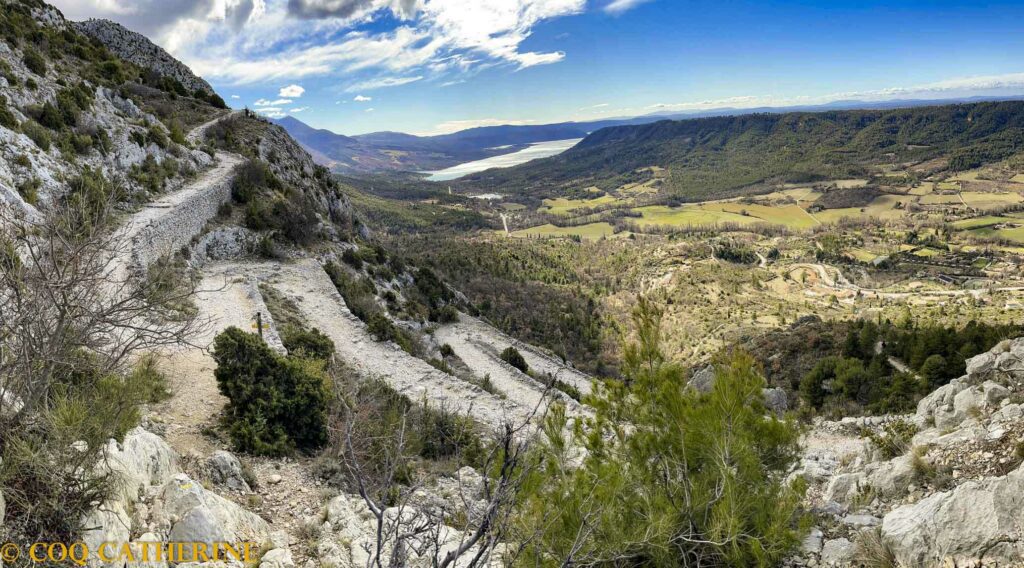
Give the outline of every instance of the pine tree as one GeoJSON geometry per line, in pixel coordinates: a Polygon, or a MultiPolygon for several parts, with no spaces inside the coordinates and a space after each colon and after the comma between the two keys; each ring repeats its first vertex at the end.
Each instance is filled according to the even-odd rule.
{"type": "Polygon", "coordinates": [[[798,511],[800,488],[783,483],[784,474],[796,458],[798,433],[793,423],[775,417],[765,410],[762,391],[764,383],[749,355],[737,353],[716,364],[716,378],[710,391],[703,394],[687,387],[683,368],[666,361],[660,349],[661,312],[644,299],[634,313],[638,341],[624,347],[624,381],[609,381],[589,400],[595,415],[575,427],[570,438],[564,408],[553,411],[545,424],[547,439],[541,466],[527,486],[517,527],[527,544],[522,561],[531,565],[607,564],[614,565],[675,566],[683,565],[764,566],[777,564],[799,541],[802,518],[798,511]],[[587,451],[579,464],[579,446],[587,451]]]}

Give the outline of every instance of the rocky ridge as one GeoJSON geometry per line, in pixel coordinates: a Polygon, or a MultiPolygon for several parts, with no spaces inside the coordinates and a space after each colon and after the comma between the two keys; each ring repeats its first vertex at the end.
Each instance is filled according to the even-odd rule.
{"type": "Polygon", "coordinates": [[[98,40],[109,50],[122,59],[178,81],[191,93],[201,91],[207,94],[216,94],[208,82],[197,76],[186,66],[141,34],[132,31],[112,21],[101,19],[91,19],[86,21],[73,23],[74,28],[80,32],[98,40]]]}
{"type": "Polygon", "coordinates": [[[905,416],[868,417],[837,422],[818,422],[804,441],[804,454],[800,469],[793,473],[805,478],[810,485],[808,501],[819,523],[804,543],[804,556],[793,561],[794,565],[823,566],[857,566],[866,555],[900,566],[1024,566],[1024,351],[1024,338],[1004,341],[990,351],[968,360],[966,375],[943,386],[920,401],[914,414],[905,416]],[[904,441],[904,453],[887,459],[880,450],[861,436],[865,430],[891,437],[896,423],[913,436],[904,441]]]}

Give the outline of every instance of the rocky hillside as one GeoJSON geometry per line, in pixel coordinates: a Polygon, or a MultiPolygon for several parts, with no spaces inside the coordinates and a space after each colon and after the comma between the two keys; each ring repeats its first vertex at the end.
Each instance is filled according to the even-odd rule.
{"type": "Polygon", "coordinates": [[[133,32],[114,22],[100,19],[91,19],[86,21],[72,23],[73,27],[81,33],[96,39],[112,53],[123,60],[161,75],[175,80],[183,86],[190,95],[200,91],[208,95],[216,95],[212,87],[203,79],[197,76],[186,66],[171,56],[160,47],[154,44],[143,35],[133,32]]]}
{"type": "Polygon", "coordinates": [[[124,201],[142,202],[176,188],[213,162],[210,154],[184,140],[185,128],[222,112],[204,100],[169,98],[169,84],[118,58],[76,31],[57,11],[45,5],[15,0],[4,0],[0,21],[6,37],[0,48],[0,202],[26,210],[50,199],[67,193],[74,180],[98,175],[117,182],[124,201]]]}
{"type": "Polygon", "coordinates": [[[966,375],[941,387],[920,401],[914,415],[851,418],[838,422],[818,422],[807,436],[801,470],[795,473],[809,481],[808,504],[816,514],[817,525],[803,544],[804,556],[793,561],[794,565],[823,566],[855,566],[863,562],[870,566],[1024,566],[1024,422],[1024,338],[1002,342],[989,352],[968,360],[966,375]]]}

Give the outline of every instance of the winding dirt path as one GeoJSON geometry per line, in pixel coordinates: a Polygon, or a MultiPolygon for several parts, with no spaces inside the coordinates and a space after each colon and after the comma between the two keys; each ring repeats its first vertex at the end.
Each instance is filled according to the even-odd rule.
{"type": "Polygon", "coordinates": [[[458,322],[440,326],[434,333],[440,343],[449,343],[460,357],[482,378],[479,372],[485,369],[490,373],[493,381],[498,374],[513,375],[508,380],[519,382],[528,381],[532,390],[544,388],[536,380],[520,372],[500,359],[499,353],[508,347],[515,347],[523,356],[531,370],[541,375],[547,375],[571,385],[585,395],[591,393],[593,378],[586,374],[563,363],[532,346],[512,338],[479,319],[460,313],[458,322]],[[475,366],[467,357],[477,362],[475,366]]]}
{"type": "Polygon", "coordinates": [[[373,339],[363,322],[353,315],[319,263],[314,260],[303,260],[296,263],[279,265],[272,268],[267,282],[295,301],[307,323],[323,332],[334,341],[338,356],[364,378],[380,378],[415,402],[424,400],[452,411],[467,414],[489,427],[496,427],[510,420],[518,424],[529,418],[534,409],[531,405],[536,399],[526,398],[522,400],[502,399],[476,386],[434,368],[424,361],[406,353],[393,343],[378,342],[373,339]]]}

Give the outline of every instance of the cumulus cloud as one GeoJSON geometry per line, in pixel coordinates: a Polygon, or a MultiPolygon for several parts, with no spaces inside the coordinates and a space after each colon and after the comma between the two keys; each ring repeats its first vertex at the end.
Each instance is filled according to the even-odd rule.
{"type": "Polygon", "coordinates": [[[295,81],[310,77],[347,77],[353,83],[380,84],[375,89],[402,84],[374,80],[379,76],[424,77],[449,83],[495,65],[508,65],[520,69],[559,62],[567,56],[563,51],[526,50],[521,47],[541,22],[584,12],[587,0],[308,0],[55,0],[73,18],[108,17],[144,33],[202,75],[221,82],[238,85],[275,81],[295,81]]]}
{"type": "Polygon", "coordinates": [[[304,94],[305,90],[304,88],[295,84],[290,85],[280,89],[278,96],[284,98],[299,98],[304,94]]]}
{"type": "Polygon", "coordinates": [[[353,101],[358,102],[367,102],[372,101],[372,97],[370,97],[362,95],[356,95],[353,99],[353,101]]]}
{"type": "Polygon", "coordinates": [[[367,108],[364,112],[368,113],[376,111],[375,110],[375,108],[371,107],[369,108],[367,108]]]}
{"type": "Polygon", "coordinates": [[[293,114],[297,114],[310,109],[309,108],[308,106],[306,107],[299,107],[291,109],[289,112],[293,114]]]}
{"type": "Polygon", "coordinates": [[[613,0],[604,7],[605,12],[615,15],[619,15],[641,4],[651,1],[652,0],[613,0]]]}

